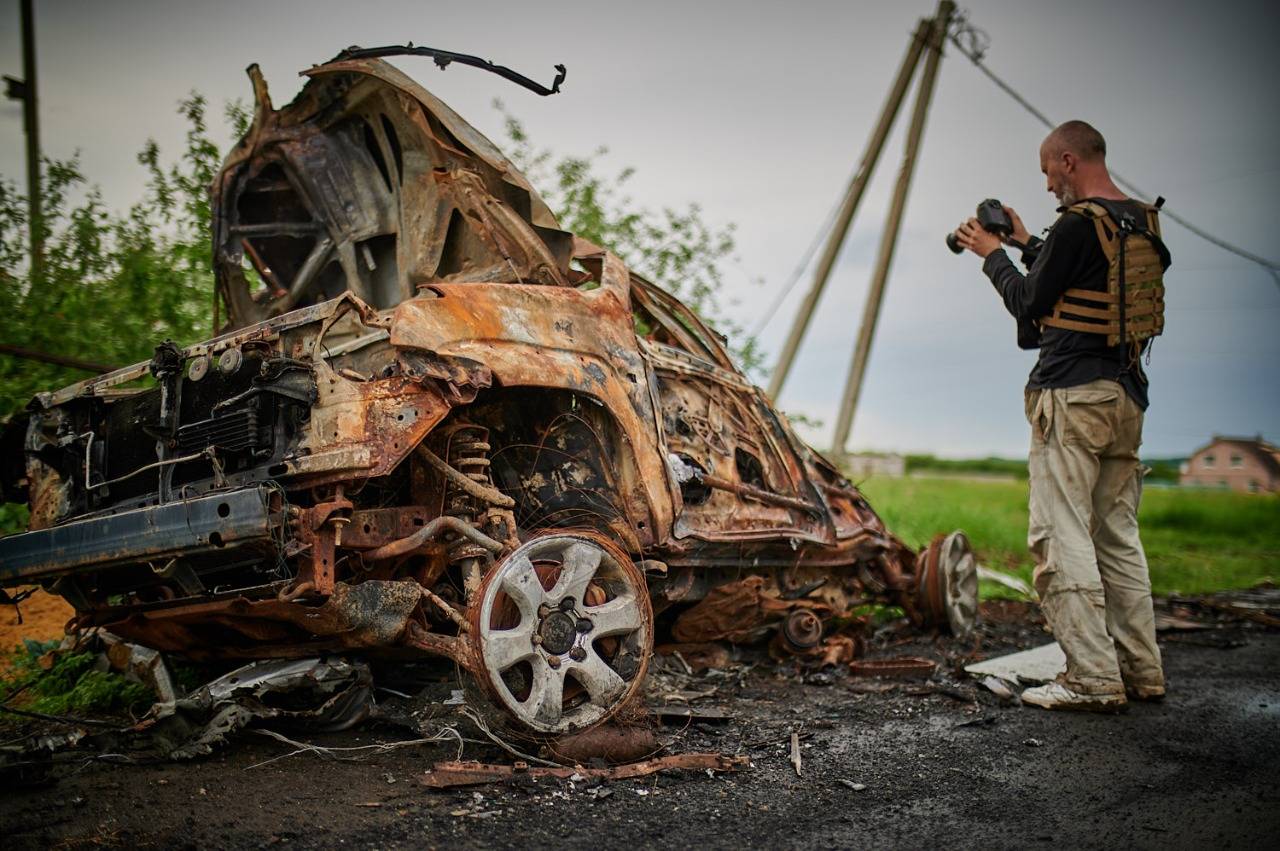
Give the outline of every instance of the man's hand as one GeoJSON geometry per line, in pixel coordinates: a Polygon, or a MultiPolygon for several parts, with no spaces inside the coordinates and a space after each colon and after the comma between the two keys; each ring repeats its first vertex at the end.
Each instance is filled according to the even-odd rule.
{"type": "Polygon", "coordinates": [[[1004,205],[1003,210],[1009,217],[1013,226],[1012,232],[1009,236],[1010,239],[1021,245],[1026,245],[1030,238],[1030,234],[1024,225],[1020,217],[1013,208],[1004,205]]]}
{"type": "Polygon", "coordinates": [[[976,218],[970,218],[959,226],[956,231],[958,243],[984,259],[991,253],[1001,247],[1001,242],[999,238],[983,229],[976,218]]]}

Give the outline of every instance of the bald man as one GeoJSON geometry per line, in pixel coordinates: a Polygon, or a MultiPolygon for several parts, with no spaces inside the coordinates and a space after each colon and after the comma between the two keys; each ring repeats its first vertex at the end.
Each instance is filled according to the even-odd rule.
{"type": "Polygon", "coordinates": [[[1007,241],[1024,248],[1022,260],[1030,269],[1024,277],[1002,249],[1001,240],[970,219],[956,231],[960,244],[984,259],[983,269],[1018,324],[1018,345],[1041,352],[1025,390],[1026,413],[1033,433],[1029,459],[1030,518],[1028,544],[1036,563],[1034,582],[1047,620],[1067,659],[1066,672],[1052,683],[1023,691],[1023,703],[1050,709],[1117,711],[1127,707],[1127,699],[1158,700],[1165,695],[1165,680],[1155,636],[1149,574],[1136,522],[1142,475],[1138,453],[1144,414],[1148,405],[1147,382],[1135,344],[1108,345],[1107,335],[1044,325],[1068,287],[1106,292],[1109,265],[1095,223],[1080,201],[1102,202],[1115,213],[1154,223],[1154,209],[1126,197],[1112,181],[1105,162],[1106,144],[1100,132],[1081,120],[1058,126],[1040,145],[1040,163],[1049,191],[1061,202],[1061,215],[1042,242],[1031,237],[1016,212],[1006,207],[1014,228],[1007,241]]]}

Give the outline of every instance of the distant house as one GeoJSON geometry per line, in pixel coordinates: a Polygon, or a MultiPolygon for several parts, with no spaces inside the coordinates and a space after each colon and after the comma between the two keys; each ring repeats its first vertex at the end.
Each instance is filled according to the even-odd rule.
{"type": "Polygon", "coordinates": [[[1280,449],[1259,437],[1253,438],[1215,436],[1208,445],[1196,451],[1181,469],[1180,485],[1228,488],[1239,492],[1270,493],[1280,491],[1280,449]]]}

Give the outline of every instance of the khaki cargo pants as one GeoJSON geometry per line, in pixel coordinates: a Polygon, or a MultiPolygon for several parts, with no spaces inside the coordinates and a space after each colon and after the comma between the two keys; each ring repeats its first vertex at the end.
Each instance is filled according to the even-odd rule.
{"type": "Polygon", "coordinates": [[[1102,379],[1071,388],[1026,391],[1026,410],[1032,433],[1029,467],[1030,488],[1028,545],[1035,560],[1034,584],[1047,620],[1068,661],[1064,684],[1080,693],[1103,694],[1123,692],[1124,683],[1140,686],[1164,686],[1163,670],[1156,641],[1149,574],[1136,520],[1143,475],[1138,457],[1144,413],[1116,381],[1102,379]]]}

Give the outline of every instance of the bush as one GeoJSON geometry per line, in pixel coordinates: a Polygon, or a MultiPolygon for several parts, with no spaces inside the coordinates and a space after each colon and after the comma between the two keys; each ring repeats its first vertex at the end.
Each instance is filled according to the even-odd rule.
{"type": "Polygon", "coordinates": [[[146,709],[154,700],[153,694],[147,686],[129,681],[121,674],[111,671],[94,670],[98,654],[91,652],[61,652],[55,649],[56,641],[45,644],[29,641],[10,655],[9,668],[0,684],[6,695],[18,693],[12,706],[51,715],[69,715],[136,714],[146,709]]]}

